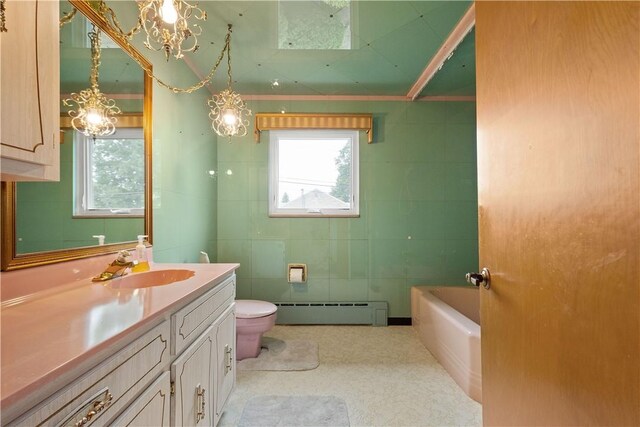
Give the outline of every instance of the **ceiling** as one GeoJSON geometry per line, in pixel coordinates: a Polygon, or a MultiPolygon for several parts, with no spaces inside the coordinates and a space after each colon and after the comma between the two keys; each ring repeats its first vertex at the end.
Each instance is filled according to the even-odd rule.
{"type": "MultiPolygon", "coordinates": [[[[196,72],[204,76],[208,73],[223,47],[228,23],[233,25],[231,48],[234,89],[242,95],[328,95],[405,96],[461,18],[471,5],[471,1],[385,1],[309,0],[287,2],[269,1],[200,1],[199,6],[207,12],[208,20],[201,22],[202,33],[198,38],[200,49],[194,53],[187,53],[187,61],[196,72]],[[326,49],[341,44],[343,49],[326,49]],[[272,85],[275,78],[279,81],[277,87],[272,85]]],[[[475,38],[473,30],[457,48],[453,55],[419,95],[475,95],[475,38]]],[[[124,27],[135,22],[137,8],[134,2],[110,1],[109,5],[115,10],[124,27]]],[[[142,35],[137,35],[133,41],[152,61],[156,70],[163,66],[164,56],[158,53],[148,53],[142,46],[142,35]]],[[[217,70],[212,89],[217,92],[226,86],[226,64],[217,70]]],[[[193,74],[193,83],[199,79],[193,74]]]]}

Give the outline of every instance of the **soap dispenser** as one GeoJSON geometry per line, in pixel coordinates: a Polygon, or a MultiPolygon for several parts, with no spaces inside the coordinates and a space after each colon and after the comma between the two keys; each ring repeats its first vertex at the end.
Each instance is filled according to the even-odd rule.
{"type": "Polygon", "coordinates": [[[135,258],[137,262],[132,269],[132,272],[141,272],[150,270],[149,263],[146,246],[144,243],[144,239],[149,236],[145,235],[137,235],[138,243],[135,249],[135,258]]]}

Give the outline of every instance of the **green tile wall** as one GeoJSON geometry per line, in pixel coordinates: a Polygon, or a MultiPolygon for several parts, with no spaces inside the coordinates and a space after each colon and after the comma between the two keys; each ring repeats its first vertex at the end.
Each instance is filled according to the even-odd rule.
{"type": "MultiPolygon", "coordinates": [[[[210,126],[208,115],[207,98],[211,96],[205,88],[191,94],[175,94],[154,83],[153,108],[153,253],[155,262],[197,262],[200,250],[208,252],[212,261],[216,260],[217,218],[217,182],[209,174],[209,170],[217,170],[217,138],[210,126]]],[[[189,86],[197,80],[183,64],[177,64],[173,60],[156,72],[173,85],[184,87],[189,86]]],[[[154,58],[155,64],[161,64],[165,61],[154,58]]]]}
{"type": "Polygon", "coordinates": [[[476,163],[475,104],[467,102],[274,102],[261,101],[248,103],[253,112],[273,112],[285,109],[290,112],[370,112],[374,114],[375,143],[369,144],[361,136],[360,149],[360,218],[267,218],[268,134],[264,133],[261,144],[254,144],[252,134],[229,143],[221,139],[217,146],[218,165],[217,192],[217,262],[241,262],[238,274],[238,298],[253,298],[274,301],[388,301],[391,317],[410,317],[409,288],[414,285],[462,285],[464,274],[478,268],[476,163]],[[286,263],[307,263],[309,270],[308,284],[292,286],[286,282],[286,263]]]}

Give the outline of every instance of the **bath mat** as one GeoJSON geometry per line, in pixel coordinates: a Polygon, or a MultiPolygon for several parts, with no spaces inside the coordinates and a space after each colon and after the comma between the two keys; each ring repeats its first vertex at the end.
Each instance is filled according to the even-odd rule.
{"type": "Polygon", "coordinates": [[[269,337],[263,337],[262,342],[262,348],[261,352],[257,358],[251,358],[242,360],[237,363],[237,370],[266,371],[294,371],[309,370],[317,368],[319,364],[318,355],[318,344],[314,342],[306,340],[287,340],[285,341],[269,337]]]}
{"type": "Polygon", "coordinates": [[[257,426],[263,427],[270,426],[320,426],[347,427],[350,425],[346,403],[343,399],[333,396],[258,396],[249,400],[243,410],[238,426],[242,427],[257,426]]]}

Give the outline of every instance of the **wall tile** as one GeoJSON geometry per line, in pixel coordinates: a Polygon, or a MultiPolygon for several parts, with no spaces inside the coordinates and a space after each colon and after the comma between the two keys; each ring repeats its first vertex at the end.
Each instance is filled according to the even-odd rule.
{"type": "Polygon", "coordinates": [[[451,223],[447,217],[447,202],[441,201],[418,201],[409,203],[407,234],[414,239],[445,239],[447,228],[451,223]]]}
{"type": "Polygon", "coordinates": [[[329,222],[330,226],[330,239],[364,239],[368,238],[368,233],[366,209],[364,206],[361,206],[361,216],[358,218],[330,218],[329,222]]]}
{"type": "Polygon", "coordinates": [[[413,163],[406,163],[408,187],[407,196],[407,200],[444,200],[445,196],[445,189],[446,177],[445,173],[446,167],[444,163],[421,163],[415,162],[413,163]]]}
{"type": "Polygon", "coordinates": [[[256,239],[288,239],[290,236],[289,218],[272,218],[268,217],[268,207],[266,202],[251,202],[251,238],[256,239]]]}
{"type": "Polygon", "coordinates": [[[246,239],[250,237],[250,229],[251,225],[250,220],[251,216],[250,211],[252,202],[244,201],[219,201],[217,209],[218,211],[218,238],[223,239],[246,239]]]}
{"type": "Polygon", "coordinates": [[[330,251],[330,240],[290,240],[288,244],[287,263],[302,263],[307,264],[308,272],[308,277],[316,279],[329,277],[330,251]]]}
{"type": "Polygon", "coordinates": [[[369,265],[369,252],[368,247],[370,243],[366,240],[330,240],[330,277],[344,279],[364,279],[368,277],[369,265]]]}
{"type": "Polygon", "coordinates": [[[472,163],[447,163],[445,170],[445,196],[447,200],[468,200],[477,201],[477,166],[475,162],[472,163]]]}
{"type": "Polygon", "coordinates": [[[369,292],[369,301],[386,301],[388,304],[388,317],[410,317],[410,299],[409,290],[406,285],[406,280],[402,278],[389,278],[385,279],[370,279],[369,292]]]}
{"type": "Polygon", "coordinates": [[[475,123],[457,123],[455,124],[447,124],[446,131],[446,161],[455,162],[476,162],[476,127],[475,123]]]}
{"type": "Polygon", "coordinates": [[[377,162],[367,164],[361,172],[361,197],[368,201],[377,200],[402,200],[406,199],[408,175],[405,162],[377,162]]]}
{"type": "Polygon", "coordinates": [[[368,292],[368,286],[369,282],[368,279],[337,279],[334,278],[330,279],[329,292],[329,301],[369,301],[368,292]]]}
{"type": "Polygon", "coordinates": [[[289,221],[290,233],[290,237],[292,240],[313,239],[318,239],[325,240],[329,238],[329,228],[330,222],[329,218],[291,218],[289,221]]]}
{"type": "Polygon", "coordinates": [[[240,263],[241,265],[236,271],[238,278],[246,278],[250,279],[252,276],[252,241],[248,239],[244,240],[235,239],[231,240],[223,239],[219,239],[217,243],[217,249],[218,255],[215,259],[219,262],[226,263],[240,263]]]}
{"type": "Polygon", "coordinates": [[[440,281],[444,279],[448,249],[446,240],[411,240],[407,242],[407,278],[417,278],[425,284],[441,284],[440,281]]]}
{"type": "Polygon", "coordinates": [[[446,135],[446,126],[443,121],[442,123],[416,124],[408,125],[407,129],[406,142],[405,161],[410,162],[429,162],[434,163],[443,161],[445,157],[446,135]]]}
{"type": "Polygon", "coordinates": [[[218,200],[224,201],[231,200],[251,200],[250,173],[249,165],[245,162],[219,162],[217,182],[218,192],[218,200]]]}
{"type": "Polygon", "coordinates": [[[291,301],[302,301],[306,302],[317,301],[329,301],[329,279],[310,278],[307,283],[301,284],[291,284],[291,301]]]}
{"type": "Polygon", "coordinates": [[[446,218],[445,221],[445,238],[450,239],[465,239],[463,240],[477,239],[478,233],[478,215],[477,202],[471,201],[448,201],[445,205],[446,218]]]}
{"type": "Polygon", "coordinates": [[[394,239],[374,240],[369,240],[369,278],[406,278],[406,240],[394,239]]]}
{"type": "Polygon", "coordinates": [[[406,201],[371,201],[368,203],[369,233],[370,238],[379,239],[407,239],[407,209],[408,205],[406,201]]]}
{"type": "Polygon", "coordinates": [[[252,278],[271,278],[284,279],[286,276],[286,249],[284,241],[274,240],[256,240],[252,242],[252,256],[251,260],[252,272],[252,278]]]}
{"type": "Polygon", "coordinates": [[[280,279],[256,278],[252,278],[252,287],[251,298],[273,302],[285,301],[291,301],[291,292],[290,285],[284,278],[280,279]]]}

